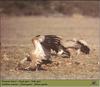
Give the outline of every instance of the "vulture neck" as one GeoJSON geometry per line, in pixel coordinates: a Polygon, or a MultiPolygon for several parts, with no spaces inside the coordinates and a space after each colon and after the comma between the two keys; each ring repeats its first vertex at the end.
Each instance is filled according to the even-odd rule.
{"type": "Polygon", "coordinates": [[[34,54],[44,57],[46,56],[43,48],[41,44],[38,40],[34,40],[34,45],[35,47],[34,54]]]}

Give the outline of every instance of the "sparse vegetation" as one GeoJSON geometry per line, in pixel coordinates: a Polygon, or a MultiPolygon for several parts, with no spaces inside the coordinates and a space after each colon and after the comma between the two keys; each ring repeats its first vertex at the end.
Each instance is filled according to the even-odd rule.
{"type": "MultiPolygon", "coordinates": [[[[99,35],[100,27],[100,10],[99,12],[100,6],[100,1],[81,1],[77,0],[79,1],[74,0],[76,1],[69,0],[71,1],[59,0],[9,0],[0,0],[0,24],[1,22],[0,31],[1,29],[0,35],[1,39],[0,46],[0,61],[1,69],[0,67],[1,72],[0,74],[1,79],[100,79],[100,59],[99,55],[100,47],[99,39],[100,33],[99,35]],[[53,57],[52,59],[59,62],[59,64],[55,63],[54,65],[49,63],[46,67],[45,64],[43,67],[47,68],[47,71],[31,71],[15,70],[16,67],[20,60],[21,60],[25,57],[25,53],[29,52],[32,48],[32,45],[31,40],[33,36],[40,35],[44,35],[48,34],[61,36],[66,40],[74,38],[81,39],[83,39],[87,41],[91,49],[91,51],[89,55],[84,55],[82,54],[78,56],[74,55],[75,53],[70,57],[72,58],[67,58],[53,57]]],[[[28,65],[28,62],[27,64],[24,65],[28,65]]]]}
{"type": "MultiPolygon", "coordinates": [[[[100,71],[99,52],[99,27],[100,19],[96,18],[87,17],[79,15],[75,15],[72,17],[48,17],[40,16],[36,17],[32,16],[26,17],[27,16],[21,17],[6,17],[2,18],[1,41],[1,65],[1,79],[99,79],[100,75],[100,71]],[[91,49],[91,51],[89,55],[86,55],[80,54],[78,57],[73,54],[74,55],[70,57],[72,58],[65,58],[53,57],[52,59],[59,62],[59,64],[50,64],[47,66],[42,66],[48,69],[46,70],[48,71],[31,71],[15,70],[16,67],[19,62],[25,57],[25,53],[29,52],[32,48],[33,47],[32,45],[31,38],[35,36],[40,34],[41,35],[49,34],[58,35],[62,36],[66,40],[74,38],[83,39],[87,41],[91,49]]],[[[24,64],[27,66],[28,63],[24,64]]]]}

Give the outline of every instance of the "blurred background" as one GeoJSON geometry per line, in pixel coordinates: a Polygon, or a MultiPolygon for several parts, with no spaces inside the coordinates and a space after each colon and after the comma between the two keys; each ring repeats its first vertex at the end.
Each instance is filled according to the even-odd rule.
{"type": "Polygon", "coordinates": [[[6,15],[10,15],[10,16],[14,15],[19,16],[26,15],[24,16],[36,15],[34,16],[42,15],[47,16],[52,15],[56,16],[59,15],[63,15],[70,16],[74,14],[75,13],[79,13],[83,15],[95,17],[100,16],[100,4],[99,0],[72,0],[74,1],[70,0],[0,0],[0,13],[6,15]]]}

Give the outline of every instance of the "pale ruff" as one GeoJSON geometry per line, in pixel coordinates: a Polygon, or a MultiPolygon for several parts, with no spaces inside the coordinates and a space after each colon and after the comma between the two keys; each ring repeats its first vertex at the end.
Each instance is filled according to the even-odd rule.
{"type": "Polygon", "coordinates": [[[45,59],[45,55],[46,56],[42,46],[38,40],[34,40],[35,50],[34,49],[34,54],[35,54],[37,58],[41,59],[45,59]]]}

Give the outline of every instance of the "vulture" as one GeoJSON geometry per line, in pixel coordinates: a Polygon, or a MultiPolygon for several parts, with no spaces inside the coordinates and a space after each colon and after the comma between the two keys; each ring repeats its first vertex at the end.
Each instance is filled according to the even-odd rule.
{"type": "Polygon", "coordinates": [[[62,43],[65,48],[67,49],[71,48],[69,49],[73,49],[77,50],[77,54],[81,54],[79,53],[81,52],[85,54],[89,54],[90,52],[90,48],[86,41],[84,40],[78,40],[74,38],[75,39],[69,40],[67,40],[63,42],[62,43]]]}
{"type": "Polygon", "coordinates": [[[86,41],[82,40],[78,40],[74,39],[70,40],[66,40],[66,42],[63,42],[63,40],[60,36],[52,35],[38,35],[34,37],[33,36],[32,41],[33,45],[32,50],[20,63],[21,64],[25,63],[24,62],[29,60],[30,62],[30,63],[29,67],[24,68],[27,69],[31,69],[38,70],[42,69],[42,64],[47,63],[51,63],[52,61],[51,57],[52,51],[52,50],[58,55],[59,55],[64,58],[70,58],[70,53],[68,49],[71,48],[71,49],[75,49],[77,50],[77,54],[79,54],[81,52],[85,53],[83,54],[88,54],[90,53],[90,49],[86,41]]]}
{"type": "Polygon", "coordinates": [[[25,68],[26,69],[33,69],[37,70],[42,69],[41,65],[44,63],[51,63],[52,59],[51,61],[51,50],[55,51],[57,55],[61,55],[63,57],[70,57],[70,52],[66,50],[66,49],[61,43],[61,38],[55,35],[38,35],[32,38],[33,47],[33,50],[19,63],[22,64],[26,61],[28,60],[32,61],[30,62],[30,66],[25,68]]]}

